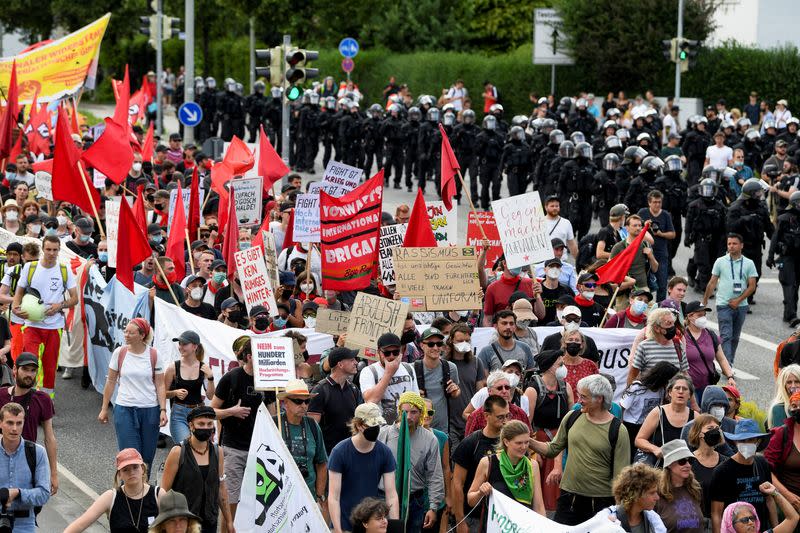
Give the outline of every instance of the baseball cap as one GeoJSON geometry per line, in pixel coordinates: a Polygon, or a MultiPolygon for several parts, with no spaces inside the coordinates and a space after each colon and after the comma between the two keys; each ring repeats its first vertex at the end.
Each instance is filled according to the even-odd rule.
{"type": "Polygon", "coordinates": [[[281,285],[290,286],[296,286],[296,278],[294,273],[286,271],[281,271],[279,274],[279,281],[281,285]]]}
{"type": "Polygon", "coordinates": [[[216,413],[214,409],[210,406],[202,405],[191,410],[187,416],[187,421],[191,421],[197,418],[207,418],[216,419],[216,413]]]}
{"type": "Polygon", "coordinates": [[[230,297],[226,299],[221,303],[221,309],[224,310],[239,304],[239,302],[235,299],[236,298],[230,297]]]}
{"type": "Polygon", "coordinates": [[[147,229],[148,234],[160,234],[162,230],[161,226],[159,224],[155,223],[150,223],[152,224],[148,224],[147,229]]]}
{"type": "Polygon", "coordinates": [[[328,358],[329,366],[332,368],[336,366],[339,362],[349,359],[356,359],[359,350],[354,350],[343,347],[334,347],[329,353],[328,358]]]}
{"type": "Polygon", "coordinates": [[[268,311],[265,306],[261,305],[256,305],[251,308],[249,315],[250,317],[254,317],[263,314],[268,314],[268,311]]]}
{"type": "Polygon", "coordinates": [[[444,335],[438,328],[430,327],[425,330],[422,335],[422,342],[433,336],[438,336],[444,339],[444,335]]]}
{"type": "Polygon", "coordinates": [[[180,334],[179,336],[172,339],[173,342],[178,342],[184,344],[199,344],[201,343],[199,335],[195,331],[187,330],[180,334]]]}
{"type": "Polygon", "coordinates": [[[189,275],[186,279],[184,286],[187,287],[193,283],[194,282],[199,280],[203,282],[203,286],[204,285],[206,284],[206,280],[202,277],[197,275],[189,275]]]}
{"type": "Polygon", "coordinates": [[[787,146],[788,144],[788,142],[783,139],[780,139],[776,141],[775,145],[776,147],[781,146],[787,146]]]}
{"type": "Polygon", "coordinates": [[[217,259],[212,262],[211,266],[211,270],[213,271],[221,267],[225,269],[227,272],[227,266],[224,260],[221,259],[217,259]]]}
{"type": "Polygon", "coordinates": [[[594,280],[595,282],[599,281],[599,277],[594,273],[585,272],[581,274],[580,274],[577,281],[578,284],[582,284],[588,281],[594,280]]]}
{"type": "Polygon", "coordinates": [[[565,245],[564,241],[560,238],[552,238],[551,241],[552,248],[563,248],[566,246],[565,245]]]}
{"type": "Polygon", "coordinates": [[[711,312],[712,309],[704,305],[699,301],[693,301],[686,304],[685,315],[700,311],[711,312]]]}
{"type": "Polygon", "coordinates": [[[518,360],[514,359],[507,359],[502,366],[503,371],[504,370],[510,366],[515,365],[519,366],[520,370],[523,370],[522,365],[518,360]]]}
{"type": "Polygon", "coordinates": [[[555,258],[555,257],[545,261],[544,266],[547,267],[554,265],[562,266],[563,265],[562,261],[558,258],[555,258]]]}
{"type": "Polygon", "coordinates": [[[393,346],[401,346],[401,340],[396,334],[392,333],[385,333],[378,338],[377,345],[379,349],[381,348],[393,346]]]}
{"type": "Polygon", "coordinates": [[[382,415],[382,410],[376,403],[366,402],[357,406],[354,412],[354,418],[362,420],[365,425],[369,427],[372,427],[386,424],[386,421],[382,415]]]}
{"type": "Polygon", "coordinates": [[[201,248],[199,247],[204,247],[208,248],[208,243],[202,240],[196,240],[191,243],[191,250],[195,250],[201,248]]]}
{"type": "Polygon", "coordinates": [[[37,356],[30,352],[21,352],[18,356],[15,362],[15,366],[19,367],[28,365],[32,365],[39,366],[39,360],[37,356]]]}
{"type": "Polygon", "coordinates": [[[563,316],[576,315],[574,316],[582,317],[582,314],[580,310],[577,306],[571,305],[564,308],[562,315],[563,316]]]}
{"type": "Polygon", "coordinates": [[[633,290],[631,293],[631,298],[634,298],[638,296],[647,296],[648,298],[648,302],[653,300],[652,299],[652,294],[648,289],[644,288],[640,288],[633,290]]]}
{"type": "Polygon", "coordinates": [[[532,306],[529,300],[525,298],[516,300],[513,305],[512,309],[518,320],[537,320],[533,312],[532,306]]]}
{"type": "Polygon", "coordinates": [[[127,448],[120,451],[116,456],[116,466],[117,472],[127,466],[137,464],[145,464],[141,455],[135,448],[127,448]]]}
{"type": "Polygon", "coordinates": [[[611,208],[609,212],[609,216],[614,217],[624,216],[629,214],[629,211],[626,205],[621,203],[615,205],[611,208]]]}

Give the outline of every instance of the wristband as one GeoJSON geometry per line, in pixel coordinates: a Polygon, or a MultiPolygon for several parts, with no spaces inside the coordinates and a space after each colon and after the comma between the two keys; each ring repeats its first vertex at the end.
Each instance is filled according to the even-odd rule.
{"type": "Polygon", "coordinates": [[[165,407],[161,407],[163,408],[160,408],[160,411],[166,412],[166,408],[165,407]]]}

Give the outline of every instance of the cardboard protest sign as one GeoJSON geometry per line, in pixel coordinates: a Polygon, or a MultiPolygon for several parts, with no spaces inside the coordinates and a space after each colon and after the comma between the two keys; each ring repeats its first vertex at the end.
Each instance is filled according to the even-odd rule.
{"type": "Polygon", "coordinates": [[[337,161],[330,160],[325,170],[322,182],[319,187],[331,196],[338,198],[357,188],[363,175],[363,171],[359,168],[353,167],[337,161]]]}
{"type": "Polygon", "coordinates": [[[401,335],[409,307],[407,303],[359,292],[353,304],[347,329],[347,335],[346,346],[363,350],[366,357],[376,357],[377,341],[382,334],[389,332],[401,335]]]}
{"type": "Polygon", "coordinates": [[[538,191],[533,192],[493,201],[492,206],[507,265],[510,269],[526,266],[546,260],[553,257],[553,252],[550,237],[547,230],[545,215],[538,191]]]}
{"type": "Polygon", "coordinates": [[[52,186],[52,174],[42,171],[38,171],[35,175],[35,187],[37,191],[37,198],[42,199],[53,201],[52,186]]]}
{"type": "Polygon", "coordinates": [[[254,384],[255,390],[267,390],[279,387],[285,387],[289,380],[296,377],[295,370],[293,340],[289,338],[269,338],[257,336],[251,338],[254,384]]]}
{"type": "Polygon", "coordinates": [[[443,201],[425,201],[427,213],[431,223],[431,227],[437,242],[437,246],[456,246],[458,243],[458,227],[457,204],[454,203],[451,210],[446,210],[443,201]]]}
{"type": "Polygon", "coordinates": [[[381,279],[384,286],[390,287],[395,285],[395,274],[392,256],[392,249],[399,246],[402,246],[407,227],[407,224],[394,224],[396,225],[382,226],[380,229],[380,246],[379,255],[380,259],[381,279]]]}
{"type": "Polygon", "coordinates": [[[280,285],[277,261],[277,257],[276,244],[274,236],[269,230],[262,230],[262,237],[264,249],[264,260],[273,288],[276,288],[280,285]]]}
{"type": "Polygon", "coordinates": [[[241,284],[245,304],[248,312],[256,305],[263,305],[273,317],[277,316],[277,307],[272,284],[267,269],[261,247],[252,247],[244,250],[235,252],[234,256],[237,270],[241,284]]]}
{"type": "Polygon", "coordinates": [[[396,277],[396,293],[400,295],[400,300],[409,304],[412,311],[420,311],[469,310],[482,308],[477,266],[477,255],[473,247],[426,248],[428,247],[410,248],[399,247],[392,250],[396,277]]]}
{"type": "Polygon", "coordinates": [[[118,242],[118,233],[120,206],[120,202],[119,197],[110,199],[105,201],[107,242],[108,250],[108,266],[116,269],[116,265],[118,242]]]}
{"type": "Polygon", "coordinates": [[[240,226],[256,225],[260,225],[262,212],[262,194],[263,190],[261,177],[243,178],[235,179],[233,183],[234,194],[233,195],[237,219],[240,226]]]}
{"type": "Polygon", "coordinates": [[[482,251],[481,243],[483,238],[478,224],[479,220],[487,239],[490,241],[490,247],[487,253],[486,260],[486,265],[489,269],[502,254],[503,250],[494,215],[491,211],[481,211],[477,212],[469,211],[468,216],[467,238],[466,245],[475,247],[479,256],[482,251]]]}
{"type": "MultiPolygon", "coordinates": [[[[168,219],[168,227],[171,227],[171,223],[176,203],[177,203],[177,189],[172,189],[170,192],[168,219]]],[[[182,201],[186,218],[188,220],[191,195],[191,187],[186,188],[181,190],[182,196],[182,201]]],[[[199,189],[199,205],[203,205],[205,193],[201,186],[199,189]]]]}
{"type": "Polygon", "coordinates": [[[295,242],[306,243],[320,243],[320,221],[319,194],[297,194],[294,216],[293,236],[295,242]]]}
{"type": "Polygon", "coordinates": [[[349,321],[350,313],[345,311],[339,311],[322,308],[318,308],[316,316],[315,331],[321,333],[325,333],[333,335],[339,335],[347,332],[349,321]]]}

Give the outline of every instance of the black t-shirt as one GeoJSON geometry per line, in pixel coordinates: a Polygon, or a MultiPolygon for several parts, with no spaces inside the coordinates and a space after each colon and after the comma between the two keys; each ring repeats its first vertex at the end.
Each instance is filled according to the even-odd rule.
{"type": "Polygon", "coordinates": [[[577,302],[576,303],[577,307],[581,310],[581,320],[586,323],[590,327],[598,327],[605,311],[604,307],[593,301],[590,306],[584,306],[577,302]]]}
{"type": "Polygon", "coordinates": [[[94,258],[98,258],[97,247],[96,243],[90,242],[82,246],[77,244],[74,240],[71,240],[66,243],[67,248],[81,257],[87,259],[94,258]]]}
{"type": "Polygon", "coordinates": [[[313,388],[312,392],[317,394],[311,401],[307,412],[321,415],[319,423],[323,433],[326,450],[329,455],[335,445],[351,436],[348,424],[353,417],[355,409],[359,404],[364,403],[363,397],[359,389],[347,380],[343,388],[329,376],[320,382],[313,388]]]}
{"type": "Polygon", "coordinates": [[[755,508],[762,525],[769,525],[769,514],[767,506],[767,500],[768,496],[760,492],[759,485],[766,481],[771,481],[771,471],[767,460],[761,456],[755,456],[753,465],[744,465],[730,459],[718,465],[713,472],[711,482],[711,501],[722,501],[725,507],[735,502],[746,502],[752,504],[755,508]]]}
{"type": "Polygon", "coordinates": [[[215,391],[215,396],[221,398],[223,402],[222,409],[226,409],[235,405],[241,400],[241,406],[251,408],[250,414],[244,419],[230,416],[221,420],[223,430],[221,443],[226,446],[245,451],[249,450],[253,430],[255,423],[257,410],[262,402],[265,406],[275,402],[275,393],[270,391],[255,391],[253,376],[246,373],[243,368],[237,367],[223,375],[215,391]]]}
{"type": "Polygon", "coordinates": [[[182,309],[196,316],[211,320],[217,320],[217,315],[215,312],[214,307],[210,304],[203,302],[198,306],[196,307],[189,306],[185,301],[181,306],[182,309]]]}
{"type": "Polygon", "coordinates": [[[555,289],[548,289],[543,282],[541,295],[543,303],[545,307],[545,315],[543,319],[539,321],[542,324],[546,324],[555,320],[556,318],[556,304],[560,296],[565,295],[574,297],[574,293],[570,288],[565,285],[560,283],[555,289]]]}
{"type": "Polygon", "coordinates": [[[598,231],[597,236],[597,242],[604,241],[604,252],[610,253],[612,248],[616,243],[622,241],[618,231],[614,227],[609,224],[598,231]]]}
{"type": "Polygon", "coordinates": [[[498,443],[499,438],[489,438],[484,435],[482,431],[476,431],[465,437],[455,449],[452,456],[453,462],[466,470],[466,475],[463,489],[464,495],[464,512],[468,513],[472,507],[468,505],[466,496],[472,483],[480,461],[482,458],[493,454],[498,443]]]}

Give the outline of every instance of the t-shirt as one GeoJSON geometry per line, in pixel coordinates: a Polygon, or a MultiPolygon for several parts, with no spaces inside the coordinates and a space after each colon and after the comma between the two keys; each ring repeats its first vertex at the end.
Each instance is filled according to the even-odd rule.
{"type": "MultiPolygon", "coordinates": [[[[432,370],[423,364],[424,379],[422,380],[425,385],[425,396],[431,400],[435,412],[431,427],[438,429],[444,432],[448,432],[448,424],[449,410],[448,399],[442,386],[442,364],[437,364],[432,370]]],[[[450,378],[456,385],[460,384],[457,367],[452,362],[441,360],[449,365],[450,378]]],[[[417,376],[418,381],[419,383],[419,376],[417,376]]]]}
{"type": "Polygon", "coordinates": [[[610,253],[613,247],[616,243],[620,242],[622,238],[618,230],[609,224],[598,231],[597,236],[597,242],[604,241],[604,251],[610,253]]]}
{"type": "Polygon", "coordinates": [[[390,449],[381,442],[376,442],[374,447],[370,452],[364,453],[357,450],[353,444],[351,438],[347,438],[336,445],[330,454],[328,465],[329,471],[341,474],[340,508],[341,528],[345,531],[352,529],[349,517],[353,509],[366,497],[378,497],[378,483],[384,474],[394,472],[396,468],[396,462],[390,449]]]}
{"type": "Polygon", "coordinates": [[[490,438],[485,436],[482,431],[475,431],[469,435],[457,446],[453,452],[452,457],[453,462],[466,470],[465,480],[463,488],[464,498],[464,513],[470,512],[471,508],[467,502],[467,494],[471,486],[480,461],[483,457],[487,457],[494,454],[500,437],[490,438]]]}
{"type": "Polygon", "coordinates": [[[672,487],[672,501],[668,502],[663,496],[656,504],[655,510],[661,518],[668,531],[679,531],[682,533],[705,533],[705,522],[701,504],[693,499],[685,487],[672,487]]]}
{"type": "MultiPolygon", "coordinates": [[[[413,368],[407,363],[401,363],[394,375],[393,375],[381,401],[381,405],[388,424],[393,424],[397,416],[397,402],[400,396],[403,392],[410,391],[419,392],[418,386],[413,368]]],[[[362,394],[375,387],[376,383],[382,379],[385,373],[385,368],[380,362],[376,362],[361,370],[359,382],[362,394]]]]}
{"type": "MultiPolygon", "coordinates": [[[[546,217],[546,227],[549,239],[560,238],[567,246],[570,241],[575,239],[573,228],[571,222],[567,219],[559,216],[553,219],[546,217]]],[[[570,256],[568,248],[565,248],[564,254],[562,257],[562,261],[564,261],[570,256]]]]}
{"type": "Polygon", "coordinates": [[[230,408],[241,401],[241,406],[251,408],[248,416],[242,419],[231,416],[221,419],[222,431],[221,442],[223,446],[245,451],[249,450],[250,443],[258,409],[262,403],[266,406],[275,402],[275,392],[256,391],[254,387],[254,378],[241,367],[236,367],[222,376],[215,390],[215,397],[222,399],[222,409],[230,408]]]}
{"type": "MultiPolygon", "coordinates": [[[[741,295],[747,287],[749,279],[758,277],[754,262],[750,259],[742,255],[738,260],[732,260],[729,253],[716,259],[712,268],[712,274],[719,278],[716,293],[716,307],[724,307],[728,305],[729,301],[741,295]]],[[[743,299],[739,305],[740,307],[749,305],[747,299],[743,299]]]]}
{"type": "MultiPolygon", "coordinates": [[[[675,231],[671,215],[665,210],[661,210],[658,216],[654,216],[650,211],[649,208],[643,208],[637,213],[644,221],[651,220],[654,225],[657,224],[660,232],[668,232],[675,231]]],[[[666,256],[668,253],[668,240],[654,235],[654,240],[653,249],[656,254],[660,256],[666,256]]],[[[660,264],[658,268],[662,268],[660,264]]]]}
{"type": "MultiPolygon", "coordinates": [[[[46,308],[55,303],[62,303],[65,299],[64,283],[61,266],[58,262],[50,268],[45,267],[41,262],[37,262],[37,266],[34,272],[30,285],[39,292],[40,297],[46,308]]],[[[56,313],[50,316],[46,316],[40,323],[25,319],[25,325],[43,329],[60,329],[64,327],[65,321],[63,313],[56,313]]],[[[27,288],[29,271],[33,262],[23,265],[17,287],[27,288]]],[[[66,284],[66,289],[76,289],[75,277],[70,269],[66,268],[67,279],[66,284]]]]}
{"type": "Polygon", "coordinates": [[[679,133],[679,127],[674,117],[670,114],[666,114],[663,119],[662,122],[663,129],[662,134],[662,144],[666,145],[668,142],[668,137],[670,133],[679,133]]]}
{"type": "MultiPolygon", "coordinates": [[[[118,386],[116,404],[121,406],[132,407],[154,407],[159,405],[153,376],[154,370],[151,362],[150,347],[145,347],[145,352],[137,353],[128,349],[123,361],[121,372],[118,366],[119,354],[123,347],[118,347],[113,353],[109,362],[109,370],[119,371],[118,386]]],[[[164,374],[166,363],[162,355],[156,352],[155,374],[164,374]]]]}
{"type": "Polygon", "coordinates": [[[199,306],[195,307],[190,306],[185,302],[181,304],[181,308],[189,313],[199,317],[204,318],[210,320],[217,320],[217,314],[214,309],[213,305],[203,302],[201,302],[199,306]]]}
{"type": "Polygon", "coordinates": [[[330,454],[336,444],[350,437],[351,433],[348,424],[353,417],[355,409],[358,405],[364,402],[361,392],[357,387],[346,380],[343,387],[334,380],[328,376],[314,387],[312,392],[317,394],[310,402],[308,412],[320,415],[320,426],[323,432],[326,450],[330,454]]]}
{"type": "MultiPolygon", "coordinates": [[[[14,278],[18,281],[19,275],[19,271],[22,267],[22,265],[16,265],[12,267],[5,265],[4,273],[1,284],[9,288],[10,296],[13,297],[17,285],[12,282],[12,273],[14,274],[14,278]]],[[[20,325],[24,324],[24,320],[12,312],[10,313],[11,323],[14,324],[20,325]]]]}
{"type": "MultiPolygon", "coordinates": [[[[715,343],[711,336],[716,334],[707,329],[703,329],[699,339],[694,339],[690,332],[685,332],[686,342],[686,352],[689,368],[689,374],[695,387],[699,389],[709,385],[709,371],[713,371],[715,358],[715,343]]],[[[716,345],[720,344],[718,336],[716,340],[716,345]]]]}
{"type": "Polygon", "coordinates": [[[509,360],[517,360],[522,366],[523,371],[529,368],[535,368],[536,366],[530,347],[526,344],[515,339],[512,349],[508,350],[504,349],[499,343],[493,342],[483,347],[478,354],[478,357],[484,365],[490,372],[501,369],[504,363],[509,360]]]}
{"type": "Polygon", "coordinates": [[[538,323],[543,324],[548,324],[556,320],[556,305],[560,296],[566,295],[574,297],[574,292],[568,287],[563,284],[559,283],[557,287],[552,289],[545,286],[545,283],[542,283],[542,291],[541,296],[545,309],[545,314],[543,319],[538,323]]]}
{"type": "Polygon", "coordinates": [[[455,359],[450,360],[456,367],[458,371],[460,383],[460,394],[458,398],[451,399],[449,403],[450,409],[450,429],[451,449],[460,439],[464,433],[466,422],[462,415],[463,411],[475,393],[477,381],[483,380],[486,373],[484,365],[478,358],[473,356],[470,361],[455,359]]]}
{"type": "MultiPolygon", "coordinates": [[[[315,420],[304,416],[300,425],[289,424],[283,415],[281,428],[283,438],[298,467],[305,476],[305,480],[312,495],[316,493],[316,470],[315,465],[327,463],[328,459],[323,440],[321,430],[315,420]]],[[[272,417],[277,426],[277,417],[272,417]]]]}
{"type": "Polygon", "coordinates": [[[652,339],[645,339],[638,345],[634,356],[633,367],[637,369],[642,373],[660,362],[668,362],[678,367],[683,372],[688,372],[688,365],[684,349],[680,344],[670,341],[664,346],[657,341],[652,339]],[[680,352],[680,358],[678,355],[678,349],[680,352]]]}
{"type": "Polygon", "coordinates": [[[727,167],[729,161],[733,159],[733,150],[728,146],[717,147],[715,144],[706,148],[706,157],[709,161],[709,165],[717,169],[723,169],[727,167]]]}
{"type": "Polygon", "coordinates": [[[718,465],[712,474],[711,487],[711,502],[722,502],[725,507],[736,502],[746,502],[753,505],[762,524],[769,524],[769,514],[767,504],[768,496],[760,492],[759,485],[764,482],[771,481],[771,470],[768,462],[764,457],[756,455],[752,465],[741,464],[734,459],[730,459],[718,465]]]}
{"type": "Polygon", "coordinates": [[[27,395],[11,397],[11,387],[2,387],[0,390],[0,407],[12,401],[21,405],[25,411],[25,419],[22,433],[22,437],[27,441],[36,442],[38,434],[38,427],[44,422],[53,418],[54,414],[54,405],[52,400],[48,394],[44,392],[36,390],[31,390],[27,395]]]}
{"type": "Polygon", "coordinates": [[[462,88],[460,89],[454,86],[451,86],[446,95],[446,98],[450,99],[454,109],[456,112],[460,112],[463,108],[463,100],[466,95],[466,89],[462,88]]]}
{"type": "Polygon", "coordinates": [[[661,405],[664,394],[663,390],[659,390],[654,392],[642,385],[640,381],[634,381],[623,393],[619,404],[624,408],[622,420],[627,423],[639,425],[643,424],[646,417],[653,409],[661,405]]]}
{"type": "Polygon", "coordinates": [[[533,298],[533,290],[532,279],[525,277],[520,277],[516,280],[505,279],[501,277],[487,286],[484,304],[484,315],[492,315],[509,307],[509,299],[512,294],[517,291],[524,292],[529,298],[533,298]]]}
{"type": "MultiPolygon", "coordinates": [[[[642,251],[644,247],[650,246],[647,242],[642,241],[640,248],[635,254],[627,275],[636,279],[635,286],[638,288],[648,288],[647,271],[649,267],[649,261],[642,251]]],[[[611,258],[613,258],[624,250],[628,244],[625,240],[613,245],[611,252],[611,258]]]]}

